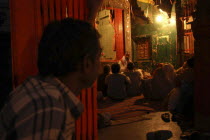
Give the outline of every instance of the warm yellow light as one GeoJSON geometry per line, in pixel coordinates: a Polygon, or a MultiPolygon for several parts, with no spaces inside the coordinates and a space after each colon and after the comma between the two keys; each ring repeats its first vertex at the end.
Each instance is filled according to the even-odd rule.
{"type": "Polygon", "coordinates": [[[174,25],[175,23],[176,25],[176,21],[175,18],[171,18],[170,20],[170,24],[174,25]]]}
{"type": "Polygon", "coordinates": [[[156,21],[158,22],[162,22],[163,20],[163,16],[159,15],[156,17],[156,21]]]}
{"type": "Polygon", "coordinates": [[[158,10],[162,13],[163,13],[165,12],[161,9],[158,10]]]}

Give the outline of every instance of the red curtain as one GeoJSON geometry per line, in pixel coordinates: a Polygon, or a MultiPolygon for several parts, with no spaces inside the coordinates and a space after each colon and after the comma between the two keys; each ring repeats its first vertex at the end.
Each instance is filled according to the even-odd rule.
{"type": "MultiPolygon", "coordinates": [[[[43,31],[43,27],[51,21],[56,19],[58,20],[62,19],[66,17],[72,17],[77,19],[86,20],[88,11],[87,8],[87,0],[17,0],[10,0],[11,16],[11,29],[12,59],[13,77],[13,81],[14,87],[23,82],[26,77],[37,74],[37,69],[36,65],[37,61],[37,46],[43,31]]],[[[93,88],[85,89],[79,97],[83,103],[85,108],[84,112],[81,117],[76,123],[76,140],[98,140],[97,129],[97,103],[96,96],[97,92],[96,88],[96,84],[94,84],[93,88]]]]}
{"type": "Polygon", "coordinates": [[[124,32],[123,28],[124,30],[123,25],[123,11],[124,10],[120,9],[115,8],[114,11],[114,20],[115,36],[115,42],[116,52],[116,56],[117,60],[119,60],[123,57],[125,53],[124,42],[124,32]]]}

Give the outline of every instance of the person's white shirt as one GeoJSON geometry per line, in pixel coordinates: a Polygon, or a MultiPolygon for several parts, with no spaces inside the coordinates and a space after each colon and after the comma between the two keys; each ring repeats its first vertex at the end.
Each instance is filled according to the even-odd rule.
{"type": "Polygon", "coordinates": [[[126,71],[128,62],[131,62],[128,56],[127,60],[125,56],[125,54],[119,61],[118,63],[120,64],[121,72],[125,72],[126,71]]]}

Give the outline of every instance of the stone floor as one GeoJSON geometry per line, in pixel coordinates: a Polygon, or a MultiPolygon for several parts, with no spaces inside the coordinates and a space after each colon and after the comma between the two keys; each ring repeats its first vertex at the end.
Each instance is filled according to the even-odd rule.
{"type": "MultiPolygon", "coordinates": [[[[160,117],[162,113],[166,113],[164,112],[157,112],[155,113],[145,114],[150,116],[147,116],[152,118],[151,120],[147,120],[126,124],[116,126],[112,126],[101,129],[99,129],[99,140],[158,140],[151,137],[153,133],[149,133],[152,132],[160,130],[168,130],[166,131],[162,131],[161,137],[162,135],[162,134],[166,136],[172,135],[170,139],[169,137],[169,140],[180,140],[179,136],[180,138],[181,131],[177,124],[173,122],[172,121],[167,123],[163,121],[162,121],[161,117],[160,117]]],[[[166,139],[160,139],[163,140],[168,140],[166,139]]]]}

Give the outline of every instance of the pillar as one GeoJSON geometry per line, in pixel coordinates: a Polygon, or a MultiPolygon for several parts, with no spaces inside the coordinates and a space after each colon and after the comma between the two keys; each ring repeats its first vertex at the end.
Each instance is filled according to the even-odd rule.
{"type": "Polygon", "coordinates": [[[195,127],[201,131],[205,132],[209,132],[210,130],[210,100],[210,87],[209,83],[210,77],[210,15],[210,9],[209,4],[210,6],[210,1],[208,0],[198,0],[197,6],[197,10],[194,17],[194,21],[192,25],[193,34],[195,39],[195,97],[195,127]]]}

